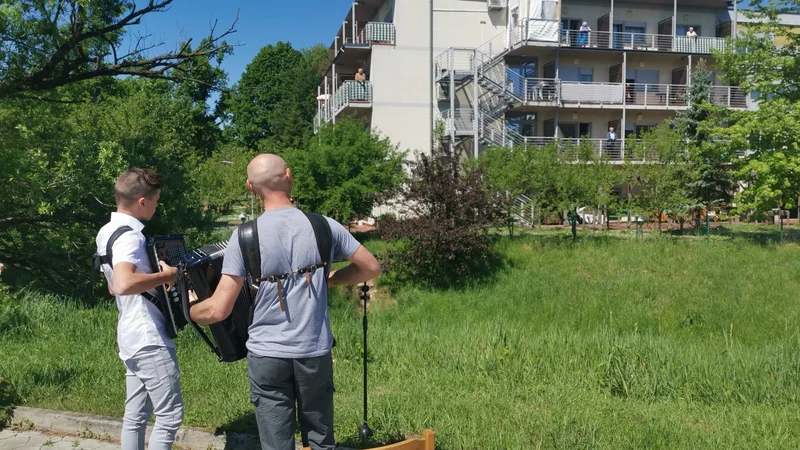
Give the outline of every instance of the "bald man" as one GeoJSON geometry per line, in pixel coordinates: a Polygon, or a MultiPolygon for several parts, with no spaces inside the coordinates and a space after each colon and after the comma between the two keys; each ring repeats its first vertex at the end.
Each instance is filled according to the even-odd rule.
{"type": "MultiPolygon", "coordinates": [[[[327,289],[324,268],[320,267],[307,277],[303,275],[287,277],[279,283],[267,281],[260,283],[254,306],[252,323],[247,344],[251,401],[254,405],[262,449],[294,450],[295,423],[298,409],[302,435],[313,450],[334,449],[333,412],[333,377],[331,351],[333,343],[327,306],[327,289]]],[[[283,159],[274,154],[260,154],[250,162],[247,169],[247,188],[263,200],[264,212],[257,220],[262,277],[277,276],[320,265],[322,261],[312,225],[304,213],[294,207],[291,200],[292,176],[283,159]]],[[[246,269],[236,230],[231,237],[225,252],[221,279],[212,297],[191,307],[190,316],[196,323],[209,324],[224,320],[230,313],[245,280],[246,269]]],[[[381,271],[378,261],[340,224],[326,217],[331,230],[332,245],[329,260],[349,260],[352,264],[329,273],[327,285],[355,284],[377,277],[381,271]]]]}

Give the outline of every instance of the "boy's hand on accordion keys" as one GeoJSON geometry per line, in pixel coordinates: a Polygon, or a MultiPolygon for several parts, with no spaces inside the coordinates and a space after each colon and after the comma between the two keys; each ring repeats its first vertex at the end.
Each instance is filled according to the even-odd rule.
{"type": "Polygon", "coordinates": [[[169,275],[170,279],[165,283],[166,287],[166,290],[170,290],[175,283],[177,276],[177,268],[173,267],[169,265],[163,261],[159,261],[159,265],[161,269],[161,271],[169,275]]]}

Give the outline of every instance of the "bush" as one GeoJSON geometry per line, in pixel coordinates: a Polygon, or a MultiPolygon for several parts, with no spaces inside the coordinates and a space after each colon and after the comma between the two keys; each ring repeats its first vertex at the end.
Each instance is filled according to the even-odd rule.
{"type": "Polygon", "coordinates": [[[9,382],[2,377],[0,377],[0,430],[9,425],[11,422],[16,404],[19,403],[19,398],[15,391],[9,382]]]}
{"type": "Polygon", "coordinates": [[[482,167],[461,169],[456,156],[445,153],[431,156],[421,155],[410,164],[411,178],[396,190],[390,193],[391,203],[398,205],[403,219],[386,221],[378,228],[383,238],[396,243],[395,249],[388,252],[389,261],[386,267],[395,280],[422,282],[435,287],[442,287],[465,284],[474,279],[490,275],[498,260],[488,228],[501,223],[503,217],[498,196],[488,190],[484,180],[482,167]]]}

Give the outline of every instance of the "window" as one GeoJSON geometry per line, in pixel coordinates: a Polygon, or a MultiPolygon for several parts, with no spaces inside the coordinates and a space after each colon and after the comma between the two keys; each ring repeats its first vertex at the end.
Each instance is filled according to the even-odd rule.
{"type": "Polygon", "coordinates": [[[593,68],[580,68],[579,71],[579,81],[582,82],[592,82],[593,80],[593,68]]]}
{"type": "Polygon", "coordinates": [[[385,17],[384,18],[383,22],[393,22],[393,8],[390,7],[390,8],[385,17]]]}
{"type": "Polygon", "coordinates": [[[559,77],[562,81],[583,82],[593,82],[593,68],[577,67],[561,67],[559,71],[559,77]]]}

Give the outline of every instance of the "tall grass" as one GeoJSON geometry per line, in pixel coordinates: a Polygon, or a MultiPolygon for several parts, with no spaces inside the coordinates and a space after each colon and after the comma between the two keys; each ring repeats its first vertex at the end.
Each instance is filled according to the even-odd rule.
{"type": "MultiPolygon", "coordinates": [[[[585,237],[574,243],[555,234],[502,241],[500,246],[509,266],[490,283],[456,291],[430,291],[412,286],[397,290],[391,297],[381,290],[369,312],[370,425],[383,441],[430,427],[437,431],[437,446],[443,449],[578,448],[798,448],[800,444],[800,323],[798,262],[800,248],[761,246],[738,242],[716,242],[709,247],[701,241],[650,238],[643,241],[585,237]]],[[[30,405],[121,416],[124,396],[122,364],[116,359],[113,303],[88,310],[70,301],[24,292],[10,305],[0,306],[0,374],[7,377],[30,405]]],[[[188,424],[239,431],[255,431],[248,399],[245,364],[219,364],[189,331],[177,339],[188,424]]],[[[330,301],[335,336],[336,416],[338,440],[349,441],[361,419],[361,320],[356,297],[339,288],[330,301]]]]}

